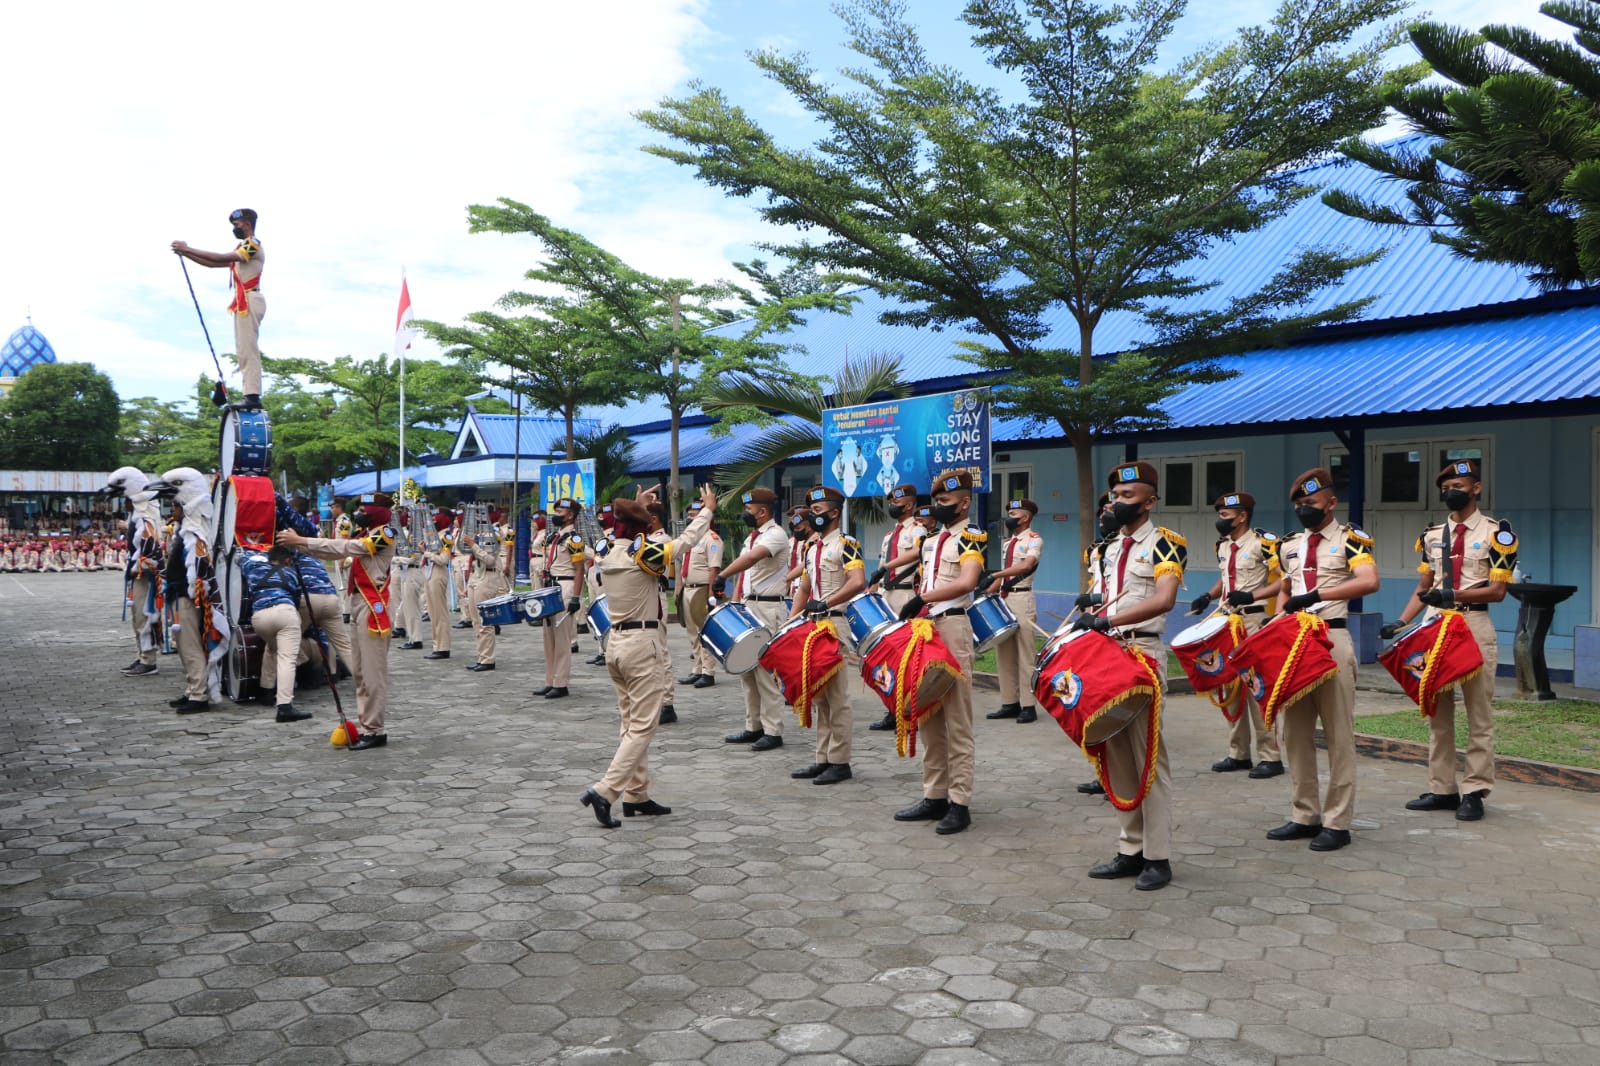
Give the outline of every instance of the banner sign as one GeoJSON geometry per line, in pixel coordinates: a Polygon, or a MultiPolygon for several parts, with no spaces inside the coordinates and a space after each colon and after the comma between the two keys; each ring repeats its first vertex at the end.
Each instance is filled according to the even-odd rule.
{"type": "Polygon", "coordinates": [[[558,499],[569,498],[583,505],[586,510],[591,510],[596,490],[594,460],[590,458],[571,461],[548,462],[539,465],[540,506],[548,512],[558,499]]]}
{"type": "Polygon", "coordinates": [[[976,492],[988,492],[990,485],[991,439],[991,410],[986,390],[971,390],[903,399],[823,411],[822,485],[836,488],[849,498],[885,495],[900,483],[916,484],[920,493],[927,493],[934,477],[948,471],[970,471],[976,492]]]}

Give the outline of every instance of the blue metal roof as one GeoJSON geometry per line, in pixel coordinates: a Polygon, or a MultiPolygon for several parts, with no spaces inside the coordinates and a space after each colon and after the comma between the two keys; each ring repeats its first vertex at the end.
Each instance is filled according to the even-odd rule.
{"type": "MultiPolygon", "coordinates": [[[[335,496],[343,496],[376,491],[395,493],[399,487],[395,469],[389,468],[377,474],[370,469],[335,479],[332,484],[332,491],[335,496]]],[[[419,486],[427,486],[427,466],[407,466],[405,476],[416,481],[419,486]]]]}
{"type": "MultiPolygon", "coordinates": [[[[521,429],[520,449],[517,438],[518,417],[513,414],[483,414],[469,409],[469,417],[476,425],[486,448],[485,454],[509,456],[516,454],[546,457],[556,453],[566,455],[565,422],[561,419],[523,414],[520,419],[521,429]]],[[[575,421],[574,433],[594,432],[598,424],[594,418],[580,418],[575,421]]]]}

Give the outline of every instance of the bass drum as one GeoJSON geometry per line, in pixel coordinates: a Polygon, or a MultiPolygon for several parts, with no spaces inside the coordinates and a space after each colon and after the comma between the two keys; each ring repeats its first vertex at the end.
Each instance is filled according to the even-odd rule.
{"type": "Polygon", "coordinates": [[[232,410],[224,412],[219,437],[219,467],[223,481],[234,475],[265,476],[269,473],[272,443],[270,424],[266,410],[232,410]]]}
{"type": "Polygon", "coordinates": [[[229,650],[223,659],[222,684],[224,694],[233,702],[242,703],[255,698],[259,691],[258,684],[263,656],[263,643],[249,625],[235,625],[231,627],[229,650]]]}

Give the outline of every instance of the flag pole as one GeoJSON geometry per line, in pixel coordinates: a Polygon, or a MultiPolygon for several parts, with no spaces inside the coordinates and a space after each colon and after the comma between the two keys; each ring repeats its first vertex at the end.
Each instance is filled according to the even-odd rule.
{"type": "MultiPolygon", "coordinates": [[[[399,457],[395,498],[399,500],[404,482],[405,452],[405,351],[409,344],[401,347],[399,355],[400,366],[399,403],[399,457]]],[[[405,272],[402,268],[402,289],[406,290],[405,272]]]]}

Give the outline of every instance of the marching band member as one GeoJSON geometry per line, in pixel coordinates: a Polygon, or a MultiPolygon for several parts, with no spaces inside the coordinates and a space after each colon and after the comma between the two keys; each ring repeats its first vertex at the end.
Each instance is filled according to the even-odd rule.
{"type": "Polygon", "coordinates": [[[459,542],[468,555],[471,574],[468,586],[466,613],[474,631],[476,648],[475,663],[465,669],[475,673],[495,670],[497,627],[483,623],[478,606],[487,600],[506,594],[509,586],[503,567],[503,553],[499,544],[494,542],[484,543],[471,534],[464,534],[459,542]]]}
{"type": "Polygon", "coordinates": [[[170,703],[181,715],[210,711],[212,700],[220,698],[220,660],[225,650],[225,633],[230,623],[222,610],[216,588],[211,544],[212,512],[209,481],[194,468],[182,467],[167,471],[146,490],[173,496],[176,529],[166,551],[166,602],[173,605],[178,650],[185,669],[185,695],[170,703]]]}
{"type": "MultiPolygon", "coordinates": [[[[688,632],[693,656],[691,675],[677,679],[677,683],[700,688],[710,687],[715,684],[716,659],[699,639],[703,619],[708,608],[705,603],[721,569],[724,542],[716,530],[714,517],[706,535],[689,551],[683,563],[678,594],[680,613],[688,632]]],[[[699,501],[694,501],[686,517],[692,521],[700,507],[699,501]]]]}
{"type": "MultiPolygon", "coordinates": [[[[814,536],[802,556],[802,572],[790,616],[843,617],[842,606],[866,587],[864,568],[858,540],[839,529],[845,496],[832,487],[818,486],[807,492],[809,526],[814,536]]],[[[816,696],[811,709],[816,733],[815,762],[790,773],[793,779],[811,779],[814,785],[832,785],[852,778],[850,762],[852,722],[848,672],[840,669],[816,696]]]]}
{"type": "Polygon", "coordinates": [[[545,586],[561,588],[566,609],[562,614],[544,619],[543,634],[546,685],[532,694],[550,699],[566,698],[570,679],[576,614],[581,605],[580,594],[586,568],[587,546],[574,525],[583,505],[569,498],[562,498],[552,505],[553,530],[543,552],[545,586]]]}
{"type": "MultiPolygon", "coordinates": [[[[606,505],[601,508],[597,519],[600,530],[600,537],[596,544],[592,545],[586,557],[585,582],[589,596],[589,604],[584,607],[582,614],[583,622],[587,625],[589,617],[589,607],[604,594],[601,578],[599,562],[615,543],[612,506],[606,505]]],[[[602,649],[594,657],[587,661],[587,665],[605,665],[605,655],[602,649]]]]}
{"type": "MultiPolygon", "coordinates": [[[[678,720],[673,702],[674,680],[667,643],[666,627],[662,626],[656,633],[662,676],[663,703],[660,709],[660,724],[672,724],[678,720]]],[[[653,491],[646,494],[645,501],[648,527],[646,539],[659,545],[669,544],[672,539],[664,524],[666,513],[665,506],[653,491]]],[[[665,572],[661,575],[659,587],[662,603],[662,618],[666,613],[666,596],[676,575],[679,558],[669,556],[665,572]]]]}
{"type": "Polygon", "coordinates": [[[448,523],[441,525],[436,518],[435,525],[440,544],[436,551],[425,551],[423,555],[426,599],[431,633],[431,648],[424,658],[430,660],[448,659],[450,655],[450,623],[448,615],[449,584],[451,574],[454,540],[448,523]]]}
{"type": "MultiPolygon", "coordinates": [[[[1280,585],[1279,538],[1271,532],[1250,526],[1255,506],[1254,497],[1248,493],[1232,492],[1220,495],[1214,503],[1219,539],[1215,542],[1220,576],[1209,590],[1191,602],[1191,613],[1201,614],[1217,599],[1223,598],[1227,612],[1239,614],[1247,633],[1254,633],[1267,620],[1266,603],[1277,601],[1280,585]]],[[[1249,693],[1248,686],[1241,686],[1238,698],[1245,703],[1237,720],[1229,726],[1229,755],[1210,767],[1218,773],[1248,770],[1252,779],[1265,779],[1285,773],[1275,731],[1267,729],[1259,702],[1249,693]]]]}
{"type": "MultiPolygon", "coordinates": [[[[900,619],[914,619],[926,613],[934,622],[939,636],[961,668],[938,713],[919,724],[918,736],[923,746],[923,795],[915,805],[895,812],[896,821],[936,821],[935,831],[941,835],[959,833],[971,826],[970,805],[975,777],[975,746],[972,723],[972,674],[974,647],[971,625],[966,613],[983,572],[984,531],[967,523],[972,501],[973,478],[967,471],[943,473],[933,481],[928,518],[939,526],[937,533],[924,537],[919,551],[921,571],[917,592],[901,607],[900,619]]],[[[893,568],[905,567],[916,560],[902,555],[891,562],[893,568]]]]}
{"type": "Polygon", "coordinates": [[[1033,695],[1027,688],[1037,654],[1034,636],[1036,616],[1031,579],[1041,560],[1044,540],[1031,526],[1038,509],[1036,503],[1029,499],[1010,500],[1005,525],[1011,534],[1002,545],[1002,569],[995,573],[986,591],[1001,596],[1019,622],[1018,630],[995,645],[1002,706],[985,716],[990,719],[1012,718],[1021,725],[1033,722],[1038,718],[1033,695]]]}
{"type": "MultiPolygon", "coordinates": [[[[308,606],[310,626],[320,629],[329,647],[329,661],[335,664],[335,680],[351,678],[354,659],[354,651],[349,629],[346,624],[342,597],[322,561],[303,552],[296,552],[295,567],[308,606]]],[[[319,526],[306,514],[305,501],[302,497],[286,498],[280,493],[276,495],[276,529],[292,529],[303,537],[314,538],[320,535],[319,526]]],[[[303,643],[301,661],[314,658],[315,648],[303,643]]]]}
{"type": "MultiPolygon", "coordinates": [[[[886,504],[888,515],[896,521],[885,534],[880,549],[879,569],[869,581],[869,588],[881,585],[885,599],[891,609],[897,613],[914,592],[917,585],[916,570],[911,566],[892,571],[887,564],[897,557],[918,553],[925,531],[917,516],[918,494],[915,485],[907,483],[894,486],[887,494],[886,504]]],[[[887,710],[882,718],[870,724],[868,728],[874,731],[892,731],[895,727],[895,716],[887,710]]]]}
{"type": "Polygon", "coordinates": [[[137,651],[137,658],[121,671],[128,676],[146,676],[158,672],[158,630],[164,599],[161,593],[162,552],[160,503],[155,492],[149,490],[150,479],[135,467],[124,466],[112,474],[103,492],[121,494],[131,506],[126,525],[126,542],[129,548],[129,559],[125,572],[133,633],[137,651]]]}
{"type": "Polygon", "coordinates": [[[422,531],[410,529],[409,515],[403,512],[397,518],[400,535],[394,560],[393,576],[398,596],[398,602],[395,619],[395,636],[405,638],[399,646],[400,650],[416,650],[423,646],[420,636],[422,608],[422,531]]]}
{"type": "Polygon", "coordinates": [[[378,492],[369,503],[364,501],[353,522],[361,537],[344,539],[308,538],[291,529],[279,530],[275,542],[322,560],[350,559],[350,595],[353,602],[352,641],[360,736],[349,745],[352,751],[383,747],[387,744],[385,720],[390,636],[390,571],[397,532],[390,524],[390,497],[378,492]]]}
{"type": "Polygon", "coordinates": [[[1445,690],[1429,723],[1429,791],[1406,803],[1407,810],[1454,810],[1457,821],[1476,821],[1484,816],[1483,802],[1495,783],[1494,739],[1492,700],[1498,652],[1496,631],[1488,613],[1488,604],[1503,601],[1516,564],[1517,540],[1509,522],[1488,517],[1477,508],[1482,491],[1481,466],[1476,458],[1450,461],[1435,479],[1441,500],[1450,510],[1448,524],[1430,525],[1416,545],[1423,557],[1418,584],[1396,623],[1383,626],[1382,635],[1387,639],[1424,609],[1433,614],[1447,608],[1465,612],[1465,620],[1484,658],[1483,670],[1460,685],[1468,723],[1465,778],[1456,786],[1455,689],[1445,690]]]}
{"type": "Polygon", "coordinates": [[[1268,838],[1277,841],[1311,838],[1311,851],[1334,851],[1351,843],[1349,825],[1355,811],[1356,761],[1353,723],[1357,661],[1347,627],[1349,601],[1379,591],[1380,581],[1371,539],[1365,532],[1336,520],[1332,475],[1324,468],[1314,468],[1297,478],[1291,488],[1291,501],[1305,532],[1284,537],[1279,550],[1284,579],[1280,590],[1280,608],[1293,613],[1327,602],[1328,608],[1318,612],[1329,626],[1338,675],[1287,707],[1282,714],[1282,747],[1291,781],[1293,804],[1289,822],[1266,833],[1268,838]],[[1325,796],[1319,803],[1315,731],[1320,721],[1328,752],[1329,780],[1325,796]]]}
{"type": "Polygon", "coordinates": [[[617,693],[622,733],[616,753],[603,777],[579,797],[603,828],[618,828],[622,823],[612,817],[612,804],[622,799],[624,817],[670,815],[671,808],[657,803],[649,796],[648,750],[660,718],[663,675],[657,634],[667,624],[659,581],[668,571],[672,556],[692,548],[707,529],[717,501],[709,486],[701,489],[702,510],[680,537],[663,542],[646,539],[651,515],[642,501],[647,495],[642,489],[635,500],[620,497],[612,501],[618,543],[600,561],[612,622],[607,667],[617,693]]]}
{"type": "Polygon", "coordinates": [[[240,243],[229,253],[207,252],[192,248],[182,240],[172,241],[171,248],[175,253],[202,266],[230,269],[234,294],[229,306],[234,318],[235,356],[239,365],[245,396],[239,409],[257,409],[261,408],[262,378],[261,357],[258,342],[260,324],[264,316],[265,302],[259,287],[264,264],[265,253],[255,235],[258,214],[252,209],[245,208],[232,211],[229,216],[233,235],[240,243]]]}
{"type": "MultiPolygon", "coordinates": [[[[775,634],[784,623],[785,562],[792,542],[776,520],[779,499],[773,490],[761,486],[743,493],[743,522],[750,530],[739,556],[720,572],[713,588],[720,600],[727,582],[733,579],[732,601],[742,603],[775,634]]],[[[724,737],[726,743],[751,744],[751,752],[768,751],[782,746],[784,701],[772,672],[758,667],[739,676],[745,707],[745,730],[724,737]]]]}
{"type": "Polygon", "coordinates": [[[276,722],[288,723],[312,718],[311,711],[297,710],[293,705],[296,664],[301,651],[302,631],[301,605],[302,587],[295,565],[295,552],[286,546],[275,544],[268,552],[248,550],[239,553],[240,568],[250,605],[250,624],[263,642],[263,667],[260,672],[259,686],[263,693],[272,692],[276,707],[276,722]],[[275,670],[267,667],[275,662],[275,670]]]}
{"type": "MultiPolygon", "coordinates": [[[[1138,460],[1117,466],[1109,475],[1111,510],[1121,536],[1113,535],[1102,552],[1101,613],[1080,613],[1072,628],[1106,633],[1114,631],[1158,664],[1161,690],[1165,694],[1167,653],[1164,638],[1165,618],[1176,602],[1187,558],[1185,539],[1153,522],[1151,514],[1158,499],[1159,479],[1154,465],[1138,460]]],[[[1166,747],[1158,735],[1154,779],[1141,805],[1130,811],[1117,810],[1120,826],[1118,853],[1111,861],[1091,868],[1088,876],[1101,879],[1137,876],[1136,889],[1157,890],[1170,882],[1170,777],[1166,747]]],[[[1141,787],[1140,774],[1148,755],[1148,706],[1129,725],[1105,741],[1105,763],[1112,787],[1118,796],[1136,794],[1141,787]]]]}

